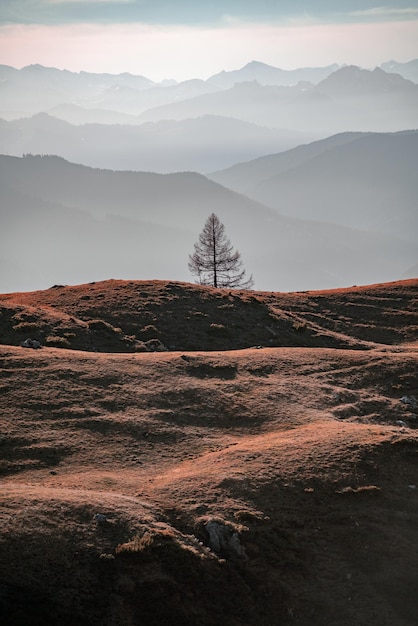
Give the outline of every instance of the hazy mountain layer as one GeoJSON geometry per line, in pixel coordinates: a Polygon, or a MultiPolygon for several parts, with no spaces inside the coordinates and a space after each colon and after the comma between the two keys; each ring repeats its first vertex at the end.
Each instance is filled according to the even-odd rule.
{"type": "Polygon", "coordinates": [[[34,157],[18,158],[2,156],[0,160],[1,208],[1,292],[50,287],[57,283],[71,284],[110,278],[151,278],[191,280],[187,267],[188,257],[208,215],[215,210],[224,225],[232,243],[241,252],[245,268],[254,275],[256,289],[287,290],[324,288],[397,279],[417,262],[416,244],[398,240],[392,236],[350,229],[342,226],[285,217],[275,211],[242,195],[234,193],[198,174],[165,175],[97,170],[71,164],[56,157],[34,157]]]}
{"type": "Polygon", "coordinates": [[[256,81],[262,85],[267,85],[286,86],[295,85],[302,81],[316,84],[327,77],[330,74],[340,67],[336,64],[319,68],[300,68],[293,70],[285,70],[262,63],[256,61],[252,61],[242,68],[238,70],[228,71],[223,71],[212,76],[207,81],[223,89],[228,89],[241,82],[256,81]]]}
{"type": "Polygon", "coordinates": [[[291,150],[275,154],[269,154],[247,162],[238,163],[224,170],[211,173],[209,178],[223,185],[240,193],[251,195],[259,184],[273,177],[297,167],[306,161],[337,145],[344,144],[364,134],[349,132],[337,134],[308,144],[298,146],[291,150]]]}
{"type": "MultiPolygon", "coordinates": [[[[261,85],[272,86],[292,86],[300,82],[315,85],[340,68],[337,64],[318,68],[300,68],[292,70],[285,70],[254,61],[238,70],[221,72],[212,76],[206,81],[198,79],[190,80],[179,83],[173,80],[167,80],[157,84],[147,78],[126,73],[118,74],[94,74],[86,72],[78,73],[35,65],[30,65],[19,70],[10,66],[0,65],[0,116],[10,119],[27,114],[42,112],[64,105],[75,105],[82,108],[108,110],[132,115],[136,115],[150,108],[175,102],[211,92],[229,89],[238,83],[256,81],[261,85]]],[[[418,82],[418,59],[406,63],[399,63],[392,61],[382,64],[380,68],[387,72],[400,74],[403,78],[418,82]]]]}
{"type": "Polygon", "coordinates": [[[181,171],[208,172],[231,165],[243,159],[250,159],[268,153],[285,150],[315,138],[315,134],[266,128],[234,119],[206,115],[200,118],[181,121],[164,121],[144,123],[139,126],[103,125],[96,123],[74,126],[45,114],[39,114],[30,118],[6,122],[0,120],[0,148],[3,153],[15,156],[22,156],[27,153],[58,155],[73,162],[95,167],[123,170],[152,171],[162,173],[181,171]]]}
{"type": "Polygon", "coordinates": [[[76,73],[65,70],[60,70],[39,65],[30,65],[19,70],[12,67],[1,65],[0,70],[0,97],[2,110],[19,110],[27,112],[37,112],[44,111],[54,106],[68,102],[79,104],[87,103],[92,106],[106,94],[120,93],[119,101],[123,102],[127,95],[138,94],[154,85],[153,81],[141,76],[124,73],[118,75],[106,74],[96,74],[85,72],[76,73]]]}
{"type": "MultiPolygon", "coordinates": [[[[387,73],[378,68],[370,72],[351,65],[330,73],[317,85],[301,82],[294,86],[262,85],[256,81],[235,83],[231,88],[225,89],[204,81],[195,80],[177,84],[150,85],[142,77],[95,75],[88,86],[86,76],[34,66],[20,71],[2,66],[0,70],[0,93],[3,110],[8,108],[8,97],[15,98],[15,112],[4,112],[4,119],[14,118],[27,105],[34,110],[50,111],[57,118],[52,119],[43,113],[33,117],[0,122],[0,152],[17,156],[28,153],[56,154],[72,161],[95,167],[144,171],[170,172],[190,170],[206,173],[267,154],[280,152],[335,133],[364,131],[391,132],[418,127],[418,85],[395,73],[387,73]],[[50,94],[50,101],[36,104],[38,98],[48,98],[50,94]],[[17,84],[19,88],[14,96],[9,94],[17,84]],[[76,124],[76,128],[66,125],[62,120],[76,124]],[[86,87],[85,100],[80,94],[86,87]]],[[[242,76],[275,73],[276,69],[254,63],[239,71],[242,76]]]]}
{"type": "Polygon", "coordinates": [[[245,193],[287,215],[300,218],[334,222],[346,226],[395,235],[414,243],[418,229],[418,182],[416,174],[416,164],[418,160],[418,130],[393,134],[349,133],[339,135],[282,153],[239,165],[213,175],[214,180],[237,191],[245,193]]]}
{"type": "Polygon", "coordinates": [[[399,74],[405,78],[418,84],[418,59],[415,59],[405,63],[400,63],[393,60],[385,63],[381,64],[381,69],[387,72],[393,72],[399,74]]]}
{"type": "Polygon", "coordinates": [[[43,112],[64,105],[75,105],[86,109],[114,110],[121,113],[136,115],[150,108],[231,87],[236,83],[255,79],[261,84],[291,85],[301,79],[315,84],[339,67],[335,65],[324,68],[307,68],[291,71],[282,70],[257,62],[253,62],[234,72],[223,72],[210,78],[206,81],[198,79],[184,81],[179,83],[173,80],[164,81],[158,84],[144,77],[125,73],[116,75],[108,74],[93,74],[85,72],[78,73],[35,65],[30,65],[19,70],[10,66],[0,65],[0,114],[12,118],[23,114],[43,112]]]}
{"type": "Polygon", "coordinates": [[[150,108],[163,105],[228,88],[239,82],[256,79],[260,84],[290,85],[302,80],[317,83],[339,67],[335,65],[324,68],[303,68],[299,70],[287,71],[256,62],[254,62],[235,72],[222,72],[206,80],[194,79],[178,83],[174,80],[155,83],[147,78],[126,73],[116,75],[108,74],[93,74],[85,72],[78,73],[35,65],[28,66],[19,70],[9,66],[0,65],[0,114],[14,117],[18,114],[44,112],[64,105],[74,105],[88,109],[111,110],[121,113],[136,115],[150,108]]]}
{"type": "Polygon", "coordinates": [[[357,67],[349,66],[338,70],[315,86],[301,83],[293,87],[263,86],[255,81],[236,84],[230,89],[197,97],[162,107],[158,107],[140,115],[143,121],[154,121],[160,119],[183,119],[208,114],[235,117],[248,122],[263,124],[273,127],[300,129],[327,135],[338,132],[351,131],[395,131],[418,126],[418,85],[395,74],[389,74],[380,69],[372,71],[362,70],[357,67]]]}

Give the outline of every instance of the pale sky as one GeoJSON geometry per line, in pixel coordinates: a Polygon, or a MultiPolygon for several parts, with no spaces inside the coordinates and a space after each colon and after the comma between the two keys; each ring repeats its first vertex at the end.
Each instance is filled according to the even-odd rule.
{"type": "Polygon", "coordinates": [[[222,70],[238,69],[250,61],[255,60],[286,69],[310,66],[324,66],[335,62],[371,67],[393,59],[402,63],[418,57],[418,0],[390,0],[390,4],[380,4],[378,0],[269,0],[0,0],[0,64],[18,67],[37,63],[46,66],[78,71],[140,74],[157,81],[167,78],[181,80],[207,77],[222,70]]]}

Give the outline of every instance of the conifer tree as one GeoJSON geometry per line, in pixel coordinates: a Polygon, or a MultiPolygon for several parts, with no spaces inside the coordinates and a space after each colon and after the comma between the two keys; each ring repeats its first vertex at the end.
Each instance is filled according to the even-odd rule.
{"type": "Polygon", "coordinates": [[[206,222],[202,231],[199,236],[198,242],[194,244],[194,252],[189,257],[188,267],[192,274],[197,277],[199,284],[210,285],[220,288],[233,288],[250,289],[253,284],[252,276],[246,279],[240,253],[234,250],[232,245],[225,233],[225,227],[213,212],[206,222]]]}

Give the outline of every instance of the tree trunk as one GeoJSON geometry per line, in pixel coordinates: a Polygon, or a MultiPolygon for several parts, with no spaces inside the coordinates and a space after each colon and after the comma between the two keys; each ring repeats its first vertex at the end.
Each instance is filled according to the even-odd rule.
{"type": "Polygon", "coordinates": [[[213,226],[212,240],[213,248],[213,277],[214,287],[217,288],[217,268],[216,247],[216,239],[215,230],[213,226]]]}

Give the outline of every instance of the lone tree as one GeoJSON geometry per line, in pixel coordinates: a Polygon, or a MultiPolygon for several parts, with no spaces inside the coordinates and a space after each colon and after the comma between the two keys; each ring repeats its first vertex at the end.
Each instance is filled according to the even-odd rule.
{"type": "Polygon", "coordinates": [[[229,239],[225,236],[225,227],[213,212],[206,222],[202,231],[199,236],[198,242],[194,244],[194,253],[189,256],[188,267],[192,274],[198,277],[198,283],[205,285],[210,285],[221,288],[235,288],[250,289],[253,284],[252,276],[246,279],[239,251],[234,251],[229,239]]]}

